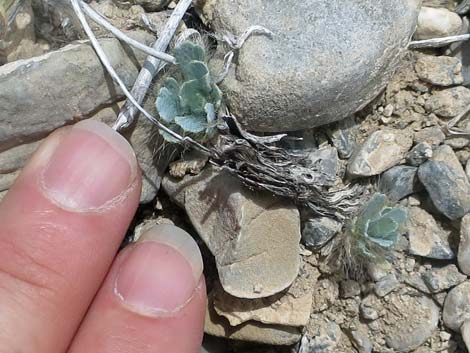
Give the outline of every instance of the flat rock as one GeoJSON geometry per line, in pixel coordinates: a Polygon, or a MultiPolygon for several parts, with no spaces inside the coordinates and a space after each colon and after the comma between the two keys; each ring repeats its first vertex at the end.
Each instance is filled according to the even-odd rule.
{"type": "Polygon", "coordinates": [[[449,289],[457,285],[466,280],[466,276],[459,272],[458,268],[453,264],[438,268],[434,268],[424,273],[422,276],[425,283],[432,293],[438,293],[449,289]]]}
{"type": "MultiPolygon", "coordinates": [[[[156,146],[160,145],[162,141],[158,137],[155,126],[145,119],[139,119],[133,128],[126,131],[125,136],[131,144],[138,160],[143,176],[142,182],[141,203],[147,203],[152,201],[155,197],[159,189],[162,177],[168,164],[170,158],[169,154],[174,150],[170,147],[166,148],[156,161],[154,157],[156,146]]],[[[23,144],[6,150],[0,153],[0,190],[8,190],[15,180],[20,171],[37,148],[43,142],[43,138],[41,140],[23,144]]],[[[118,113],[122,103],[120,102],[106,107],[93,114],[90,119],[99,120],[111,126],[116,121],[118,113]]]]}
{"type": "Polygon", "coordinates": [[[386,195],[391,201],[396,202],[422,189],[422,185],[420,185],[417,174],[418,168],[416,167],[400,165],[392,168],[383,173],[379,182],[379,190],[386,195]]]}
{"type": "Polygon", "coordinates": [[[209,299],[209,303],[206,312],[206,317],[204,331],[210,335],[236,340],[240,340],[244,341],[275,345],[289,345],[297,343],[301,338],[301,333],[299,328],[289,326],[275,325],[268,325],[253,321],[247,322],[235,327],[231,327],[227,319],[218,315],[213,308],[211,299],[209,299]]]}
{"type": "MultiPolygon", "coordinates": [[[[0,114],[0,151],[43,137],[55,129],[78,120],[89,117],[98,110],[122,98],[123,94],[107,74],[90,44],[86,43],[72,44],[58,50],[34,58],[12,62],[0,67],[0,104],[2,108],[0,114]]],[[[131,87],[140,69],[139,61],[134,59],[144,60],[145,55],[137,51],[133,54],[129,55],[124,47],[115,39],[101,39],[100,42],[111,63],[128,88],[131,87]]],[[[145,35],[137,37],[144,42],[148,42],[151,36],[145,35]]]]}
{"type": "Polygon", "coordinates": [[[413,139],[416,144],[425,143],[429,144],[430,146],[434,148],[438,146],[443,143],[445,139],[445,135],[442,130],[439,126],[433,126],[426,128],[422,129],[414,133],[413,139]]]}
{"type": "MultiPolygon", "coordinates": [[[[231,110],[250,131],[283,131],[305,129],[339,120],[361,109],[383,89],[397,66],[416,25],[418,0],[398,0],[392,3],[385,0],[309,0],[293,4],[283,0],[260,0],[255,2],[247,0],[199,0],[201,13],[204,19],[217,32],[229,31],[238,36],[252,25],[261,25],[274,32],[273,37],[255,36],[249,39],[239,53],[237,61],[221,85],[231,110]]],[[[221,56],[215,66],[221,66],[221,56]]]]}
{"type": "Polygon", "coordinates": [[[342,226],[339,222],[330,218],[326,217],[320,217],[311,219],[305,222],[302,232],[302,239],[306,246],[314,249],[318,249],[324,246],[330,240],[341,230],[342,226]]]}
{"type": "Polygon", "coordinates": [[[456,257],[449,244],[449,239],[450,231],[443,230],[429,213],[418,207],[411,207],[408,211],[408,218],[405,224],[405,229],[407,230],[409,239],[409,252],[414,255],[437,259],[451,259],[456,257]]]}
{"type": "Polygon", "coordinates": [[[453,220],[460,218],[470,211],[470,183],[460,162],[451,147],[443,145],[434,150],[433,157],[424,163],[419,167],[418,174],[420,180],[429,194],[435,207],[443,214],[450,219],[453,220]]]}
{"type": "Polygon", "coordinates": [[[462,324],[466,321],[470,319],[470,281],[465,281],[454,288],[446,295],[443,311],[443,320],[445,325],[449,328],[457,332],[459,332],[462,324]]]}
{"type": "Polygon", "coordinates": [[[462,21],[459,15],[444,8],[432,8],[423,6],[418,17],[418,23],[416,31],[414,35],[415,39],[426,39],[442,37],[460,34],[462,23],[462,21]]]}
{"type": "Polygon", "coordinates": [[[312,290],[306,290],[301,293],[294,293],[290,291],[272,296],[267,298],[255,299],[242,299],[234,297],[226,293],[219,287],[217,287],[214,296],[214,308],[218,315],[225,317],[229,322],[231,326],[237,326],[243,323],[251,320],[267,324],[272,324],[299,327],[307,325],[310,317],[310,312],[312,304],[312,290]]]}
{"type": "Polygon", "coordinates": [[[457,254],[458,263],[460,270],[467,275],[470,275],[470,213],[462,218],[460,232],[460,242],[458,250],[458,256],[457,254]]]}
{"type": "Polygon", "coordinates": [[[292,284],[299,271],[300,218],[298,210],[292,205],[267,194],[250,191],[235,177],[226,172],[208,168],[196,176],[187,176],[181,180],[166,177],[163,181],[163,187],[170,196],[185,209],[193,225],[214,256],[222,286],[227,293],[240,298],[262,298],[278,293],[292,284]]]}
{"type": "Polygon", "coordinates": [[[394,166],[400,163],[412,145],[412,138],[400,131],[388,129],[374,132],[369,137],[352,157],[348,166],[348,173],[352,176],[370,176],[377,175],[394,166]]]}
{"type": "Polygon", "coordinates": [[[388,274],[379,281],[374,285],[374,290],[375,294],[379,297],[383,297],[387,295],[397,289],[400,283],[399,282],[394,274],[388,274]]]}
{"type": "Polygon", "coordinates": [[[470,104],[470,89],[462,86],[458,86],[444,89],[439,91],[434,91],[431,96],[427,101],[425,105],[426,110],[444,118],[452,118],[463,112],[466,107],[470,104]]]}
{"type": "Polygon", "coordinates": [[[399,293],[397,292],[390,295],[384,306],[385,311],[384,315],[380,320],[386,336],[385,339],[387,345],[395,350],[400,352],[409,351],[418,347],[426,341],[433,333],[437,327],[439,319],[439,307],[435,304],[433,300],[416,292],[407,292],[399,293]]]}
{"type": "Polygon", "coordinates": [[[418,77],[422,80],[437,86],[451,86],[461,84],[465,81],[462,75],[462,64],[459,58],[447,56],[439,56],[425,55],[418,58],[415,67],[418,77]]]}

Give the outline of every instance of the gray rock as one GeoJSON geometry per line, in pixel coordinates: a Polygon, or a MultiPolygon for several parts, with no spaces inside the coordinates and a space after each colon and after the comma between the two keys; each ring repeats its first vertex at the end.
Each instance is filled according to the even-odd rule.
{"type": "Polygon", "coordinates": [[[422,129],[416,132],[413,137],[414,142],[418,144],[422,143],[426,143],[430,145],[434,148],[440,145],[445,139],[445,135],[439,126],[434,126],[422,129]]]}
{"type": "Polygon", "coordinates": [[[470,320],[466,320],[462,325],[460,331],[464,342],[468,352],[469,350],[470,352],[470,320]]]}
{"type": "Polygon", "coordinates": [[[409,240],[409,252],[414,255],[437,259],[451,259],[456,257],[449,244],[449,238],[450,232],[442,229],[431,215],[422,209],[417,207],[411,207],[408,211],[408,218],[405,225],[405,229],[407,229],[409,240]]]}
{"type": "Polygon", "coordinates": [[[446,326],[454,331],[459,332],[462,324],[466,321],[470,319],[470,281],[465,281],[454,288],[447,294],[444,305],[443,312],[443,321],[446,326]]]}
{"type": "Polygon", "coordinates": [[[339,286],[340,292],[340,297],[344,299],[351,298],[353,298],[360,295],[361,291],[360,285],[357,281],[351,280],[344,280],[340,282],[340,288],[339,286]]]}
{"type": "Polygon", "coordinates": [[[466,280],[467,277],[459,272],[457,268],[453,263],[444,267],[436,269],[434,268],[424,273],[422,276],[425,283],[432,293],[438,293],[446,290],[457,285],[466,280]]]}
{"type": "Polygon", "coordinates": [[[461,222],[460,237],[460,242],[458,250],[458,256],[457,254],[458,263],[460,270],[467,275],[470,275],[470,214],[463,217],[461,222]]]}
{"type": "Polygon", "coordinates": [[[462,23],[460,16],[455,13],[443,8],[438,8],[422,7],[418,19],[418,23],[416,31],[414,35],[415,39],[425,39],[449,36],[460,34],[462,23]]]}
{"type": "Polygon", "coordinates": [[[433,153],[432,147],[426,142],[421,142],[412,148],[408,154],[406,158],[408,163],[412,165],[413,166],[418,166],[425,162],[427,160],[432,157],[433,153]]]}
{"type": "Polygon", "coordinates": [[[339,120],[362,108],[382,90],[397,66],[416,24],[418,1],[412,0],[386,1],[356,0],[312,0],[297,2],[295,6],[283,0],[263,0],[256,2],[245,0],[207,0],[201,2],[200,13],[216,32],[228,31],[239,35],[252,25],[261,25],[275,32],[272,40],[263,35],[250,38],[239,53],[237,62],[221,85],[231,110],[249,130],[262,131],[282,131],[304,129],[339,120]]]}
{"type": "Polygon", "coordinates": [[[393,291],[397,289],[400,283],[399,282],[394,274],[389,274],[384,277],[378,282],[374,285],[374,290],[375,294],[379,297],[383,297],[387,295],[393,291]]]}
{"type": "MultiPolygon", "coordinates": [[[[91,46],[87,44],[74,44],[35,58],[9,63],[0,67],[0,105],[2,109],[0,113],[0,151],[46,136],[50,132],[59,127],[90,116],[99,109],[124,97],[122,93],[105,71],[91,46]]],[[[138,59],[143,60],[145,55],[137,51],[130,54],[116,39],[102,39],[101,43],[111,63],[126,85],[130,88],[138,74],[140,68],[138,59]]],[[[146,35],[138,37],[144,42],[148,41],[151,37],[146,35]]]]}
{"type": "Polygon", "coordinates": [[[433,333],[437,327],[439,319],[439,308],[431,298],[421,296],[417,293],[408,293],[395,293],[390,296],[388,301],[384,304],[385,314],[380,320],[384,331],[386,344],[391,348],[399,352],[404,352],[412,350],[418,347],[426,341],[433,333]]]}
{"type": "Polygon", "coordinates": [[[308,154],[308,158],[311,162],[311,166],[310,168],[315,179],[315,183],[318,185],[329,186],[333,186],[336,180],[336,176],[339,166],[338,151],[333,147],[324,147],[319,149],[315,150],[308,154]]]}
{"type": "Polygon", "coordinates": [[[369,339],[366,335],[361,332],[357,331],[352,331],[350,332],[351,342],[356,349],[357,349],[358,353],[371,353],[372,351],[372,347],[371,343],[369,339]]]}
{"type": "Polygon", "coordinates": [[[391,201],[396,202],[412,194],[421,190],[422,186],[419,182],[417,175],[418,168],[410,166],[396,166],[383,173],[379,182],[379,190],[386,195],[391,201]]]}
{"type": "Polygon", "coordinates": [[[131,0],[131,3],[142,6],[146,11],[152,12],[156,11],[160,11],[166,8],[167,6],[172,0],[131,0]]]}
{"type": "Polygon", "coordinates": [[[423,293],[427,294],[431,294],[431,293],[428,287],[420,274],[416,272],[404,277],[404,279],[405,283],[423,293]]]}
{"type": "Polygon", "coordinates": [[[469,159],[466,164],[466,166],[465,171],[468,178],[470,181],[470,159],[469,159]]]}
{"type": "Polygon", "coordinates": [[[468,138],[462,137],[450,137],[446,139],[444,143],[449,146],[455,150],[461,149],[469,145],[470,145],[470,141],[468,138]]]}
{"type": "Polygon", "coordinates": [[[342,224],[330,218],[326,217],[321,217],[308,220],[304,225],[302,232],[302,239],[306,246],[318,249],[322,247],[338,233],[341,230],[342,224]]]}
{"type": "Polygon", "coordinates": [[[370,176],[377,175],[394,166],[400,163],[412,145],[412,139],[401,131],[388,129],[374,132],[369,137],[359,149],[353,155],[348,166],[348,173],[352,176],[370,176]]]}
{"type": "Polygon", "coordinates": [[[279,292],[291,285],[299,271],[300,218],[298,211],[294,206],[271,195],[248,190],[238,179],[224,171],[208,168],[196,176],[187,176],[181,180],[165,177],[162,185],[167,193],[185,209],[194,227],[214,255],[221,283],[227,293],[240,298],[260,298],[269,296],[279,292]]]}
{"type": "Polygon", "coordinates": [[[341,159],[349,159],[354,151],[357,145],[356,143],[354,130],[356,125],[353,116],[352,118],[348,118],[338,122],[339,123],[333,124],[336,126],[327,129],[328,136],[337,150],[338,154],[341,159]]]}
{"type": "Polygon", "coordinates": [[[425,55],[418,58],[415,67],[418,77],[422,80],[438,86],[449,86],[462,84],[464,80],[462,74],[462,63],[458,58],[446,56],[439,56],[425,55]]]}
{"type": "Polygon", "coordinates": [[[419,167],[418,174],[420,180],[429,194],[436,208],[448,218],[454,220],[461,217],[470,211],[470,183],[461,164],[450,146],[443,145],[435,149],[433,157],[419,167]]]}
{"type": "Polygon", "coordinates": [[[378,311],[382,309],[382,305],[381,302],[378,297],[371,293],[371,294],[367,295],[362,301],[360,305],[360,311],[361,315],[364,319],[372,321],[378,319],[379,317],[378,311]]]}
{"type": "Polygon", "coordinates": [[[337,347],[342,337],[342,332],[340,327],[336,323],[318,315],[314,315],[312,319],[316,323],[314,334],[305,335],[302,339],[298,353],[333,353],[337,352],[337,347]]]}
{"type": "Polygon", "coordinates": [[[431,96],[427,101],[425,105],[426,110],[444,118],[452,118],[456,116],[462,112],[470,103],[470,89],[462,86],[458,86],[444,89],[439,91],[434,91],[431,96]]]}

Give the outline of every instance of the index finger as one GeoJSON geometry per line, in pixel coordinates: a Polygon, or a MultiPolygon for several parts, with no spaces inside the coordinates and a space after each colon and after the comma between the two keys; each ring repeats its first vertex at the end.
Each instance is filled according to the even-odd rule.
{"type": "Polygon", "coordinates": [[[61,353],[66,350],[80,322],[107,272],[138,205],[140,193],[140,173],[131,147],[124,139],[104,124],[93,121],[84,121],[53,135],[41,146],[0,205],[0,352],[12,352],[61,353]]]}

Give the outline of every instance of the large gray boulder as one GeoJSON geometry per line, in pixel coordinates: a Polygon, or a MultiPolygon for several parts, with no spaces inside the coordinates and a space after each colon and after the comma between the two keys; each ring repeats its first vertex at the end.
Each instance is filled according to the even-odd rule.
{"type": "MultiPolygon", "coordinates": [[[[381,91],[396,68],[416,25],[419,0],[309,0],[292,2],[283,0],[199,0],[199,9],[203,18],[217,32],[229,31],[238,36],[252,25],[262,25],[275,33],[272,39],[262,36],[252,36],[240,51],[236,62],[221,86],[230,109],[250,131],[288,131],[317,126],[339,120],[362,108],[381,91]]],[[[220,59],[215,59],[214,67],[220,67],[220,59]]]]}

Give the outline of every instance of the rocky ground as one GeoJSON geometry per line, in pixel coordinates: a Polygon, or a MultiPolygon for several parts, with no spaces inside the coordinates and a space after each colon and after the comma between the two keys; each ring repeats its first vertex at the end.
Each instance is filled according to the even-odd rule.
{"type": "MultiPolygon", "coordinates": [[[[152,124],[142,119],[126,135],[133,145],[145,175],[140,207],[126,240],[135,240],[147,226],[170,222],[186,229],[196,238],[203,252],[209,296],[203,353],[417,352],[466,352],[470,346],[470,130],[470,121],[465,115],[470,105],[470,45],[467,41],[436,49],[406,50],[411,34],[416,40],[468,33],[468,17],[456,13],[456,3],[446,0],[427,0],[417,19],[418,4],[411,1],[307,1],[298,8],[277,0],[257,10],[251,1],[202,1],[189,11],[179,31],[191,26],[206,31],[241,33],[248,25],[257,24],[273,29],[273,39],[257,37],[246,43],[221,87],[225,101],[247,130],[262,134],[285,131],[304,140],[288,148],[307,154],[315,167],[314,179],[326,189],[359,184],[370,192],[379,191],[408,212],[408,218],[388,262],[370,262],[361,276],[348,277],[330,262],[332,251],[342,240],[349,222],[312,214],[286,200],[247,187],[232,174],[207,165],[207,158],[190,151],[182,152],[163,144],[152,124]],[[463,114],[456,126],[463,134],[454,135],[448,123],[463,114]],[[320,25],[296,27],[307,19],[320,25]],[[380,20],[368,22],[365,13],[380,20]]],[[[97,119],[112,124],[123,103],[123,94],[106,74],[90,45],[80,40],[85,38],[65,0],[35,0],[23,6],[0,44],[0,196],[6,192],[33,151],[45,136],[57,128],[82,119],[97,119]]],[[[114,25],[140,41],[151,44],[176,5],[173,1],[129,1],[94,1],[90,5],[109,18],[114,25]]],[[[95,25],[106,54],[127,86],[131,88],[145,55],[122,45],[95,25]]],[[[209,66],[217,72],[227,48],[217,43],[209,66]]],[[[155,89],[146,101],[146,107],[154,112],[155,89]]]]}

